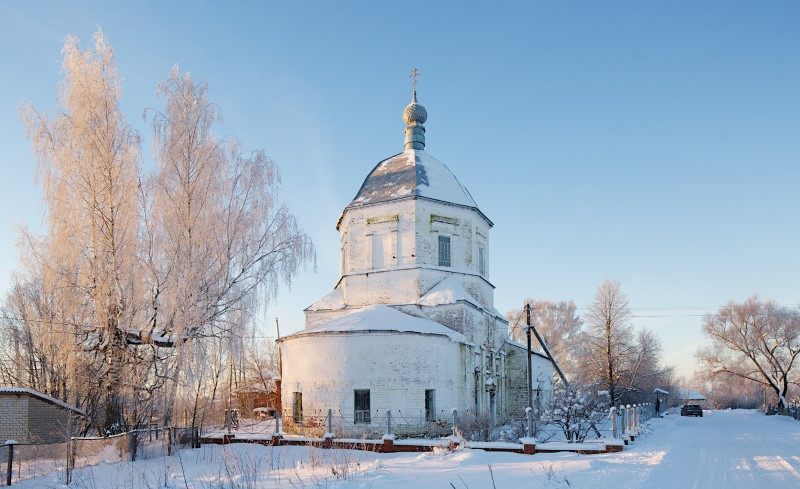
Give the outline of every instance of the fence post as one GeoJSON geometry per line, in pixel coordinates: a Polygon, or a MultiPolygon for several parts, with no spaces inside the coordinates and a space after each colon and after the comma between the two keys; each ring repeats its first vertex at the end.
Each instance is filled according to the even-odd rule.
{"type": "Polygon", "coordinates": [[[226,410],[226,415],[227,431],[229,435],[232,433],[231,427],[232,423],[232,411],[233,410],[230,409],[226,410]]]}
{"type": "Polygon", "coordinates": [[[279,413],[276,409],[275,412],[274,416],[275,424],[275,429],[274,433],[279,435],[280,431],[280,417],[279,413]]]}
{"type": "Polygon", "coordinates": [[[5,445],[8,449],[7,472],[7,481],[6,485],[10,487],[12,480],[13,458],[14,446],[17,442],[13,440],[6,440],[5,445]]]}
{"type": "Polygon", "coordinates": [[[136,460],[136,452],[138,444],[138,431],[135,430],[128,433],[128,438],[130,457],[130,461],[132,462],[136,460]]]}
{"type": "Polygon", "coordinates": [[[171,427],[167,427],[167,441],[166,439],[167,445],[167,455],[170,456],[172,455],[172,429],[171,427]]]}
{"type": "Polygon", "coordinates": [[[392,421],[391,410],[387,410],[387,434],[391,435],[392,433],[392,421]]]}
{"type": "Polygon", "coordinates": [[[457,432],[458,414],[458,410],[455,408],[452,409],[453,421],[453,429],[452,427],[453,432],[453,436],[457,436],[457,432]]]}
{"type": "Polygon", "coordinates": [[[67,441],[66,466],[65,471],[65,485],[69,486],[70,480],[71,446],[72,442],[72,438],[68,436],[67,441]]]}
{"type": "Polygon", "coordinates": [[[618,437],[617,416],[617,412],[616,408],[612,406],[610,409],[610,413],[609,415],[611,419],[612,427],[612,438],[616,439],[618,437]]]}
{"type": "Polygon", "coordinates": [[[328,433],[333,434],[332,423],[332,410],[330,409],[328,409],[327,417],[328,425],[328,433]]]}
{"type": "Polygon", "coordinates": [[[526,407],[525,409],[527,420],[526,437],[530,438],[533,437],[533,411],[531,407],[526,407]]]}

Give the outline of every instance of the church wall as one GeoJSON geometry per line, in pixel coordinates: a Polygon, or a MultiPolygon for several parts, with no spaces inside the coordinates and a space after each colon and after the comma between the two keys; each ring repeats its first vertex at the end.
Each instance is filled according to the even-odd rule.
{"type": "Polygon", "coordinates": [[[308,329],[313,327],[338,318],[346,314],[353,312],[358,309],[349,308],[344,309],[327,310],[309,311],[305,311],[305,319],[306,321],[305,328],[308,329]]]}
{"type": "Polygon", "coordinates": [[[493,287],[488,283],[490,255],[488,239],[489,225],[475,210],[449,204],[420,199],[416,201],[416,234],[418,258],[419,262],[441,271],[441,274],[433,273],[428,274],[428,280],[423,280],[421,286],[423,293],[449,273],[459,280],[468,292],[487,309],[493,310],[493,287]],[[439,236],[449,236],[451,240],[451,267],[439,267],[439,257],[438,242],[439,236]],[[481,278],[479,274],[479,246],[484,248],[485,275],[481,278]]]}
{"type": "MultiPolygon", "coordinates": [[[[504,349],[507,353],[505,364],[506,372],[508,413],[513,416],[525,417],[525,408],[528,404],[527,399],[527,350],[507,344],[504,349]]],[[[532,389],[535,393],[537,386],[541,386],[540,405],[545,406],[552,392],[552,381],[554,370],[550,361],[535,353],[532,357],[532,389]]]]}
{"type": "MultiPolygon", "coordinates": [[[[386,411],[391,409],[394,416],[404,415],[407,419],[424,417],[425,389],[435,389],[435,401],[437,417],[449,418],[453,407],[464,413],[466,387],[463,383],[466,377],[464,360],[468,347],[442,336],[398,333],[348,333],[344,334],[319,334],[289,338],[279,343],[283,360],[283,375],[282,390],[284,422],[291,426],[294,392],[303,392],[303,414],[311,421],[315,416],[324,417],[330,408],[346,421],[354,418],[354,389],[369,389],[373,427],[384,421],[386,411]]],[[[342,429],[347,430],[346,422],[342,429]]]]}

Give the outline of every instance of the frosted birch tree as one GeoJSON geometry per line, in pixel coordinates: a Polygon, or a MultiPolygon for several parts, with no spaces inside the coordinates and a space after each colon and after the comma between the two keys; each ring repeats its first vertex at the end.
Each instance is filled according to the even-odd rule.
{"type": "Polygon", "coordinates": [[[710,346],[700,349],[697,355],[712,376],[728,376],[747,380],[761,385],[772,391],[781,407],[787,407],[787,393],[792,385],[797,385],[799,379],[796,370],[800,357],[800,315],[798,311],[780,306],[771,301],[762,301],[754,296],[742,303],[731,302],[716,313],[705,317],[703,327],[704,333],[711,342],[710,346]]]}
{"type": "MultiPolygon", "coordinates": [[[[235,138],[218,138],[212,130],[220,118],[217,107],[209,101],[207,84],[194,82],[189,74],[175,67],[167,80],[160,84],[158,94],[165,99],[165,109],[153,116],[154,147],[159,169],[150,184],[151,190],[149,221],[152,306],[143,340],[176,347],[190,340],[209,337],[241,338],[258,306],[274,298],[280,284],[288,285],[301,268],[315,259],[313,246],[309,237],[300,229],[294,216],[278,199],[279,169],[263,150],[245,152],[235,138]]],[[[181,378],[183,359],[179,351],[175,382],[181,378]]]]}
{"type": "Polygon", "coordinates": [[[181,404],[192,405],[193,417],[213,403],[224,372],[245,374],[243,339],[252,327],[255,310],[275,298],[279,285],[288,285],[302,267],[315,262],[313,244],[278,197],[280,178],[276,164],[261,150],[247,152],[235,138],[218,138],[213,132],[220,119],[217,108],[207,99],[207,87],[175,68],[157,92],[165,101],[165,109],[152,117],[157,170],[147,176],[140,171],[140,139],[120,111],[121,79],[116,70],[113,50],[99,30],[91,48],[82,50],[76,37],[68,37],[64,45],[63,78],[58,90],[56,111],[42,112],[29,105],[22,110],[37,158],[37,181],[43,191],[47,225],[46,235],[40,240],[25,233],[22,248],[36,265],[28,268],[5,301],[0,325],[11,339],[0,346],[0,377],[38,385],[66,400],[68,390],[77,397],[74,402],[88,411],[98,430],[122,429],[151,418],[157,412],[170,421],[178,392],[185,397],[181,404]],[[208,357],[214,357],[214,368],[205,372],[208,357]]]}
{"type": "Polygon", "coordinates": [[[246,152],[235,138],[218,139],[211,129],[219,119],[218,109],[207,98],[207,84],[195,84],[189,73],[184,74],[175,66],[167,80],[160,85],[159,93],[166,101],[166,110],[153,116],[154,146],[158,163],[152,196],[155,254],[158,258],[157,282],[152,289],[157,307],[151,311],[148,333],[168,337],[171,344],[195,337],[218,336],[231,331],[247,320],[261,302],[273,300],[280,284],[288,285],[302,267],[314,261],[314,250],[309,237],[300,229],[294,216],[278,199],[279,173],[276,164],[261,150],[246,152]]]}
{"type": "Polygon", "coordinates": [[[48,271],[58,282],[56,289],[70,291],[68,297],[87,309],[86,319],[77,332],[82,346],[102,357],[102,367],[97,378],[107,391],[109,420],[119,415],[122,388],[131,384],[122,378],[134,362],[127,347],[127,332],[138,329],[141,312],[137,259],[139,218],[138,181],[140,154],[139,137],[126,121],[120,108],[121,80],[115,67],[113,50],[99,30],[92,48],[82,51],[77,38],[69,35],[63,49],[63,80],[59,86],[56,111],[45,114],[28,105],[23,111],[37,159],[37,180],[43,192],[48,228],[48,271]]]}

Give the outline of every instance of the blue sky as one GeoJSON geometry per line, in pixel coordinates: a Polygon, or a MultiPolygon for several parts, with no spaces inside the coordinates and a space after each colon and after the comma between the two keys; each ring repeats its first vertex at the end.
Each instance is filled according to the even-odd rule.
{"type": "Polygon", "coordinates": [[[175,63],[210,83],[210,98],[219,105],[225,120],[218,133],[237,136],[248,148],[264,148],[283,170],[282,195],[318,247],[318,270],[303,273],[264,314],[266,336],[278,316],[284,333],[303,327],[302,309],[333,288],[339,273],[337,218],[376,162],[403,149],[402,111],[410,98],[409,69],[419,67],[419,101],[428,108],[427,150],[450,167],[495,224],[491,237],[491,278],[496,287],[496,305],[502,312],[520,306],[525,296],[572,301],[584,308],[605,276],[620,280],[641,326],[653,329],[662,339],[668,360],[686,374],[693,370],[692,354],[701,340],[701,316],[731,299],[742,300],[754,292],[783,304],[800,304],[800,230],[798,226],[800,151],[800,3],[745,1],[707,2],[142,2],[0,2],[0,44],[4,49],[0,83],[0,288],[6,288],[18,257],[15,244],[19,224],[41,228],[41,196],[34,184],[34,158],[16,109],[25,100],[44,110],[54,107],[63,39],[73,33],[87,45],[99,25],[115,48],[119,72],[125,77],[123,106],[130,121],[145,137],[145,166],[152,166],[149,123],[141,117],[145,107],[160,107],[155,88],[175,63]]]}

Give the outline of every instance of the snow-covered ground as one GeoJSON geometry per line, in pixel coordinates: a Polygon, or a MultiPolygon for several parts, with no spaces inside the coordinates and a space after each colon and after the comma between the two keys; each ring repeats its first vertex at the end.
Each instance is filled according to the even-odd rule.
{"type": "MultiPolygon", "coordinates": [[[[470,489],[491,488],[613,487],[618,488],[727,488],[800,487],[800,422],[781,416],[766,417],[754,411],[706,411],[704,418],[684,418],[674,415],[651,421],[651,433],[640,437],[623,452],[602,455],[550,454],[525,455],[468,449],[417,454],[380,454],[351,450],[326,450],[302,447],[268,447],[253,445],[206,446],[197,450],[182,450],[178,456],[128,463],[104,464],[76,471],[73,487],[190,488],[383,488],[426,487],[470,489]]],[[[57,479],[61,474],[17,482],[19,488],[64,487],[57,479]]]]}

